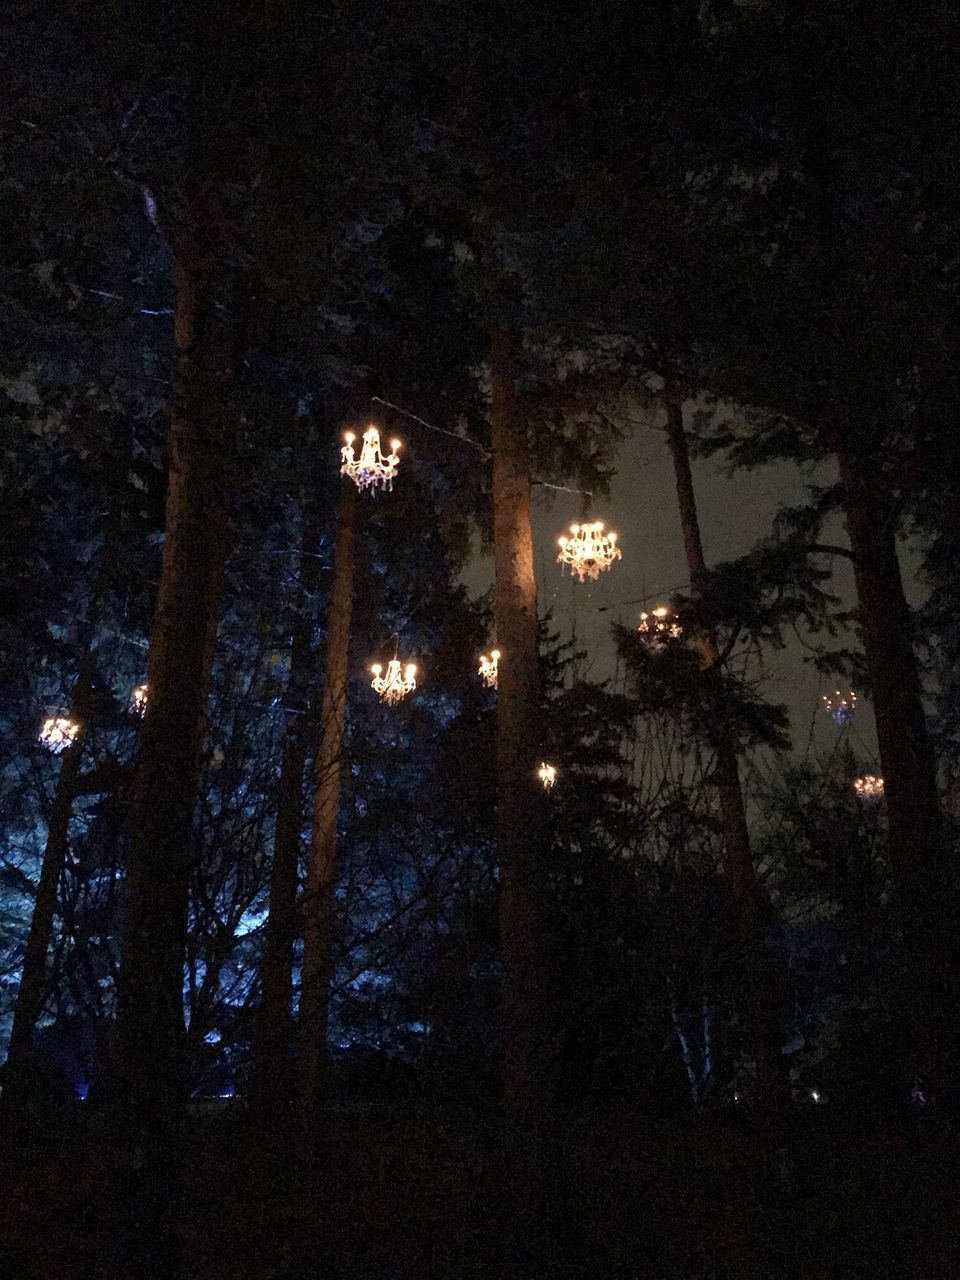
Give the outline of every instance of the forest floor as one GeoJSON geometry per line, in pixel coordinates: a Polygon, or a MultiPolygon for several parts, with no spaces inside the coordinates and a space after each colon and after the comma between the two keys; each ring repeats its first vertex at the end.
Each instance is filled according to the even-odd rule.
{"type": "MultiPolygon", "coordinates": [[[[886,1125],[853,1125],[824,1106],[794,1124],[786,1147],[772,1157],[741,1117],[656,1119],[621,1108],[570,1123],[565,1130],[564,1235],[551,1274],[614,1280],[762,1280],[794,1277],[810,1280],[953,1280],[960,1275],[960,1147],[952,1120],[927,1115],[886,1125]]],[[[174,1223],[183,1276],[212,1280],[483,1280],[502,1275],[498,1144],[489,1126],[440,1119],[421,1109],[400,1115],[382,1110],[340,1115],[329,1123],[321,1165],[326,1172],[307,1179],[297,1175],[291,1153],[266,1153],[239,1112],[193,1121],[184,1141],[186,1185],[175,1201],[152,1209],[174,1223]]],[[[141,1219],[133,1229],[139,1266],[130,1253],[131,1234],[117,1218],[132,1177],[129,1156],[88,1125],[67,1124],[42,1143],[4,1143],[0,1151],[0,1277],[4,1280],[126,1280],[135,1275],[169,1276],[173,1269],[152,1256],[151,1226],[141,1219]]]]}

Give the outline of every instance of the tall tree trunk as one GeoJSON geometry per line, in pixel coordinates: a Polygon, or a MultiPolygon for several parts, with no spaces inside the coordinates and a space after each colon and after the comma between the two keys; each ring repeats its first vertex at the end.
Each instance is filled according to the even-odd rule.
{"type": "MultiPolygon", "coordinates": [[[[711,705],[711,742],[716,758],[716,773],[725,839],[727,872],[734,901],[740,955],[744,970],[752,1044],[756,1064],[758,1097],[762,1106],[777,1109],[789,1101],[789,1088],[784,1059],[776,987],[765,950],[762,896],[755,872],[734,740],[722,702],[716,698],[711,705]]],[[[668,442],[673,462],[683,539],[692,589],[696,595],[704,589],[707,572],[684,425],[682,399],[668,394],[666,401],[668,442]]],[[[709,629],[702,629],[696,637],[706,678],[720,660],[716,635],[709,629]]]]}
{"type": "Polygon", "coordinates": [[[81,669],[71,703],[70,716],[79,726],[77,734],[61,754],[59,774],[47,826],[47,835],[14,1012],[8,1055],[4,1068],[4,1102],[15,1102],[27,1094],[32,1076],[31,1062],[34,1031],[48,995],[47,958],[51,939],[59,885],[69,850],[69,827],[85,738],[88,731],[91,706],[90,663],[88,658],[81,669]]]}
{"type": "Polygon", "coordinates": [[[349,647],[353,595],[356,489],[352,481],[342,479],[334,549],[334,581],[326,634],[324,680],[320,710],[320,740],[317,752],[310,853],[304,902],[304,942],[299,1015],[298,1058],[300,1085],[300,1120],[305,1154],[312,1155],[325,1065],[329,996],[331,977],[331,920],[336,881],[336,857],[344,728],[349,672],[349,647]]]}
{"type": "Polygon", "coordinates": [[[853,556],[860,628],[874,708],[887,811],[891,862],[899,886],[906,942],[914,972],[918,1065],[930,1076],[932,1085],[940,1080],[955,1039],[954,991],[957,979],[956,878],[947,856],[937,785],[935,757],[926,722],[910,611],[904,592],[896,544],[896,510],[877,463],[842,451],[838,456],[846,522],[853,556]]]}
{"type": "Polygon", "coordinates": [[[257,1111],[272,1124],[290,1100],[289,1052],[291,1040],[292,991],[292,950],[297,931],[297,895],[303,814],[302,785],[308,746],[308,690],[313,623],[311,602],[318,583],[319,527],[311,517],[302,535],[299,586],[291,642],[290,675],[285,699],[288,711],[279,781],[269,905],[261,977],[261,999],[256,1022],[254,1045],[254,1104],[257,1111]]]}
{"type": "Polygon", "coordinates": [[[207,211],[194,203],[191,241],[182,245],[176,273],[175,339],[177,356],[163,555],[148,663],[148,702],[141,738],[125,902],[123,945],[118,996],[120,1082],[125,1099],[145,1120],[161,1122],[174,1111],[182,1090],[183,980],[191,854],[192,815],[198,774],[200,745],[228,536],[228,490],[233,458],[232,436],[224,406],[226,376],[216,289],[221,283],[207,211]]]}
{"type": "Polygon", "coordinates": [[[556,1052],[550,1033],[550,985],[544,886],[540,871],[542,799],[535,776],[541,714],[539,691],[537,605],[530,512],[531,483],[526,425],[514,383],[514,348],[508,334],[497,330],[491,342],[491,409],[495,559],[495,633],[501,653],[497,706],[497,810],[496,827],[499,873],[499,911],[503,972],[504,1093],[514,1159],[511,1198],[534,1236],[545,1231],[548,1152],[555,1090],[556,1052]]]}

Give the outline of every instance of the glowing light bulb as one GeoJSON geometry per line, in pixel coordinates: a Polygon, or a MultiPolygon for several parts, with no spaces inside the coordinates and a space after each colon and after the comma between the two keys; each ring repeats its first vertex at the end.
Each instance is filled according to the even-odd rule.
{"type": "Polygon", "coordinates": [[[142,717],[146,712],[148,697],[148,684],[142,684],[135,687],[131,692],[130,709],[133,714],[142,717]]]}
{"type": "Polygon", "coordinates": [[[874,801],[880,799],[884,793],[884,781],[882,777],[871,775],[864,775],[854,779],[852,785],[858,798],[865,801],[874,801]]]}
{"type": "Polygon", "coordinates": [[[822,702],[825,709],[832,717],[838,725],[842,726],[851,722],[857,706],[857,694],[851,690],[845,694],[839,689],[832,695],[822,695],[822,702]]]}
{"type": "Polygon", "coordinates": [[[486,687],[496,689],[498,685],[498,665],[501,652],[497,649],[492,649],[490,655],[480,654],[478,674],[486,687]]]}
{"type": "Polygon", "coordinates": [[[542,761],[537,771],[537,775],[544,788],[549,790],[554,786],[557,779],[557,770],[555,766],[542,761]]]}
{"type": "Polygon", "coordinates": [[[374,678],[370,685],[388,705],[393,705],[416,688],[416,665],[409,662],[401,672],[401,662],[395,658],[388,661],[386,673],[381,675],[383,669],[380,664],[375,664],[370,668],[374,678]]]}
{"type": "Polygon", "coordinates": [[[47,717],[43,722],[39,735],[39,742],[54,754],[60,754],[75,741],[81,726],[67,715],[47,717]]]}
{"type": "Polygon", "coordinates": [[[594,580],[616,560],[622,558],[622,553],[616,543],[616,534],[603,534],[603,521],[581,524],[574,524],[570,526],[571,538],[561,537],[559,541],[560,553],[557,559],[561,566],[568,566],[581,582],[588,578],[594,580]]]}
{"type": "Polygon", "coordinates": [[[670,641],[679,637],[682,633],[682,628],[676,615],[666,606],[660,606],[649,612],[641,612],[638,630],[648,648],[655,650],[663,649],[670,641]]]}
{"type": "Polygon", "coordinates": [[[341,450],[341,473],[354,481],[359,489],[369,489],[374,492],[379,489],[388,491],[392,489],[393,480],[397,473],[401,442],[395,439],[391,441],[391,453],[385,456],[382,452],[379,431],[372,423],[364,434],[359,458],[355,454],[353,444],[355,437],[350,431],[344,434],[345,445],[341,450]]]}

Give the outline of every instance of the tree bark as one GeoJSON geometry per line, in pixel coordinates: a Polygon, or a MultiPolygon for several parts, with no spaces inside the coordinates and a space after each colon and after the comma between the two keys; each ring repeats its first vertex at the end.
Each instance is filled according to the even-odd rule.
{"type": "Polygon", "coordinates": [[[78,678],[69,715],[79,726],[77,734],[61,755],[60,770],[47,826],[47,836],[15,1006],[8,1054],[4,1068],[4,1102],[15,1102],[26,1095],[33,1074],[31,1064],[34,1032],[48,994],[47,960],[60,881],[69,851],[69,826],[85,738],[89,727],[90,691],[89,663],[85,663],[78,678]]]}
{"type": "Polygon", "coordinates": [[[120,1088],[127,1103],[147,1122],[162,1123],[175,1109],[182,1090],[183,979],[191,853],[191,829],[202,733],[228,535],[228,487],[234,450],[224,404],[226,375],[216,289],[221,282],[206,209],[192,205],[192,234],[182,246],[177,265],[175,320],[176,366],[163,556],[148,662],[148,701],[141,738],[125,899],[122,957],[118,995],[120,1088]]]}
{"type": "Polygon", "coordinates": [[[280,772],[269,904],[261,978],[261,998],[256,1023],[254,1046],[254,1109],[272,1121],[290,1100],[290,1061],[292,998],[292,950],[297,931],[297,896],[303,812],[302,789],[308,744],[307,693],[311,652],[312,614],[310,603],[317,586],[319,537],[318,524],[311,518],[303,535],[299,589],[291,643],[290,674],[286,697],[288,713],[280,772]]]}
{"type": "Polygon", "coordinates": [[[495,561],[495,621],[497,642],[501,652],[497,706],[497,807],[496,828],[499,874],[499,918],[503,969],[502,988],[505,1104],[514,1157],[510,1197],[534,1235],[547,1229],[545,1200],[550,1133],[555,1091],[556,1046],[551,1035],[550,985],[544,881],[541,872],[541,813],[543,801],[536,778],[541,713],[539,687],[537,605],[530,512],[531,484],[526,426],[514,382],[514,347],[508,334],[497,330],[491,342],[491,409],[495,561]]]}
{"type": "Polygon", "coordinates": [[[888,822],[890,855],[902,905],[905,941],[914,973],[918,1064],[936,1088],[955,1042],[954,999],[958,959],[956,923],[955,874],[948,859],[937,785],[935,756],[927,727],[910,610],[905,596],[896,545],[896,511],[877,462],[840,451],[838,459],[846,521],[853,557],[860,629],[874,708],[888,822]]]}
{"type": "MultiPolygon", "coordinates": [[[[765,949],[762,896],[754,867],[733,732],[721,702],[711,697],[710,736],[716,759],[716,774],[725,839],[727,873],[734,902],[739,949],[747,987],[747,1002],[752,1044],[756,1064],[758,1101],[766,1108],[779,1109],[789,1101],[789,1085],[782,1050],[783,1039],[775,984],[765,949]]],[[[682,399],[668,394],[666,401],[668,442],[674,466],[680,521],[693,594],[702,593],[707,573],[684,424],[682,399]]],[[[720,659],[716,636],[711,629],[701,628],[696,637],[706,678],[720,659]]]]}
{"type": "Polygon", "coordinates": [[[300,1082],[300,1121],[305,1153],[309,1157],[313,1153],[326,1058],[326,1045],[331,974],[331,920],[336,881],[336,857],[344,729],[349,673],[349,647],[353,595],[356,489],[352,481],[342,479],[334,548],[334,582],[327,626],[324,679],[320,710],[320,742],[317,750],[310,851],[304,902],[304,943],[299,1014],[298,1063],[300,1082]]]}

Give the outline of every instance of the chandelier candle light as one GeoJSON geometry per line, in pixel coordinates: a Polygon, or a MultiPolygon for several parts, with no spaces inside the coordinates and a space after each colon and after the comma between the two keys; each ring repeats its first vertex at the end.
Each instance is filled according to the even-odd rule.
{"type": "Polygon", "coordinates": [[[489,656],[485,654],[480,654],[478,673],[485,687],[494,689],[498,688],[498,663],[501,655],[499,649],[493,649],[489,656]]]}
{"type": "Polygon", "coordinates": [[[641,613],[638,629],[646,644],[651,648],[662,648],[669,640],[678,638],[682,633],[682,628],[676,615],[666,606],[659,606],[649,613],[645,611],[641,613]]]}
{"type": "Polygon", "coordinates": [[[884,781],[882,777],[871,775],[864,775],[853,780],[853,788],[858,798],[867,801],[878,800],[884,793],[884,781]]]}
{"type": "Polygon", "coordinates": [[[831,696],[823,695],[822,700],[824,707],[838,725],[843,726],[851,722],[857,705],[857,694],[852,690],[845,694],[838,690],[831,696]]]}
{"type": "Polygon", "coordinates": [[[557,777],[557,770],[555,766],[542,761],[536,774],[545,789],[551,789],[555,784],[557,777]]]}
{"type": "Polygon", "coordinates": [[[409,693],[416,689],[416,666],[412,663],[407,663],[401,672],[401,662],[395,658],[388,662],[386,674],[382,674],[382,665],[378,663],[371,667],[373,678],[371,686],[388,705],[398,702],[409,693]]]}
{"type": "Polygon", "coordinates": [[[355,456],[354,446],[355,436],[351,431],[344,434],[345,445],[341,450],[341,474],[353,480],[359,489],[383,490],[390,491],[398,468],[401,441],[394,439],[390,441],[391,453],[384,457],[381,448],[379,430],[371,424],[363,435],[359,458],[355,456]]]}
{"type": "Polygon", "coordinates": [[[557,559],[560,566],[568,566],[581,582],[587,579],[596,580],[601,572],[609,568],[615,559],[621,559],[621,552],[616,543],[616,533],[604,534],[602,521],[573,524],[570,528],[571,537],[559,537],[560,550],[557,559]]]}
{"type": "Polygon", "coordinates": [[[147,684],[142,684],[133,688],[131,694],[130,709],[133,714],[141,717],[145,715],[148,697],[148,688],[147,684]]]}
{"type": "Polygon", "coordinates": [[[79,732],[79,724],[66,716],[52,716],[44,720],[39,736],[40,743],[54,754],[60,754],[74,742],[79,732]]]}

